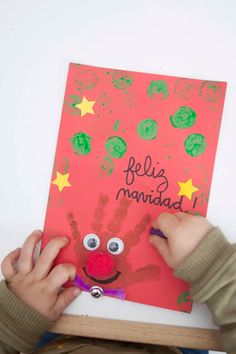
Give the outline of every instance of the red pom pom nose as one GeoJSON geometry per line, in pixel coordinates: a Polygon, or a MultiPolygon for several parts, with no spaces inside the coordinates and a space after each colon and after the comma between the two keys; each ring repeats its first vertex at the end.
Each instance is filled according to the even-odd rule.
{"type": "Polygon", "coordinates": [[[113,257],[109,254],[108,254],[101,252],[93,252],[91,253],[90,253],[87,259],[86,265],[86,269],[88,273],[90,276],[99,277],[104,277],[108,276],[113,273],[114,265],[114,261],[113,257]]]}

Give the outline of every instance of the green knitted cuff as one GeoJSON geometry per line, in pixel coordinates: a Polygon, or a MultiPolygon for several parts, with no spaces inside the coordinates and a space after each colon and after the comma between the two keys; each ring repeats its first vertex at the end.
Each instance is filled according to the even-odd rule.
{"type": "Polygon", "coordinates": [[[203,288],[206,283],[219,271],[222,266],[229,258],[235,251],[235,247],[233,247],[227,240],[219,228],[215,226],[209,233],[201,242],[198,246],[187,258],[174,272],[175,275],[190,283],[191,287],[191,294],[193,297],[197,294],[199,290],[203,288]]]}
{"type": "Polygon", "coordinates": [[[35,346],[38,341],[40,337],[49,327],[53,323],[33,309],[29,306],[24,303],[11,292],[7,287],[6,283],[3,279],[0,283],[0,330],[1,340],[17,350],[26,351],[31,349],[35,346]]]}

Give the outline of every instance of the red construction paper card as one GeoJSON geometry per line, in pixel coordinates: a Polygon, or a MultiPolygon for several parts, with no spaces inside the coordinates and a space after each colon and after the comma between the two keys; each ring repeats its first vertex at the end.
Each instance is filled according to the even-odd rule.
{"type": "Polygon", "coordinates": [[[76,265],[77,271],[76,284],[84,290],[89,291],[95,296],[103,292],[105,296],[112,296],[132,301],[181,311],[190,312],[192,304],[187,284],[173,276],[172,271],[149,242],[149,233],[152,223],[160,212],[185,212],[206,215],[208,201],[226,88],[226,82],[207,81],[94,67],[85,65],[70,64],[50,190],[43,239],[43,245],[56,236],[66,236],[70,238],[70,243],[57,257],[55,264],[71,262],[76,265]]]}

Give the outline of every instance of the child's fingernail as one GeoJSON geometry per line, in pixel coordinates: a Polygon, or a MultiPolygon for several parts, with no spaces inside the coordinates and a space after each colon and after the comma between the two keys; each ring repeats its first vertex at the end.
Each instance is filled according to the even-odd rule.
{"type": "Polygon", "coordinates": [[[42,231],[38,229],[34,230],[33,232],[41,235],[42,233],[42,231]]]}
{"type": "Polygon", "coordinates": [[[64,242],[68,242],[70,240],[66,237],[62,237],[62,239],[64,242]]]}
{"type": "Polygon", "coordinates": [[[81,292],[82,291],[78,288],[74,289],[74,292],[73,293],[76,298],[81,292]]]}

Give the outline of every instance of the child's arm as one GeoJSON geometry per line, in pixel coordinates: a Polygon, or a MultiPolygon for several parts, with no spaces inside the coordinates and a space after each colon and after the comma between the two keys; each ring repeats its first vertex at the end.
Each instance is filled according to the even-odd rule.
{"type": "Polygon", "coordinates": [[[190,283],[191,290],[191,294],[194,300],[200,303],[206,303],[212,314],[215,324],[220,327],[221,337],[224,349],[228,353],[236,354],[236,245],[231,245],[226,239],[219,229],[212,226],[205,218],[193,216],[182,213],[170,214],[162,213],[154,223],[153,226],[160,229],[167,237],[167,239],[161,238],[157,236],[151,236],[150,241],[158,250],[170,267],[175,270],[174,274],[190,283]]]}
{"type": "Polygon", "coordinates": [[[75,277],[76,270],[74,266],[70,264],[64,264],[58,265],[51,270],[52,265],[55,258],[59,252],[69,241],[65,238],[56,238],[50,241],[41,254],[35,263],[33,258],[35,247],[41,236],[41,231],[34,231],[26,240],[21,249],[17,249],[6,256],[2,263],[2,272],[6,280],[0,282],[0,353],[16,353],[20,351],[29,352],[34,348],[40,337],[59,316],[66,306],[70,304],[80,292],[79,289],[72,287],[65,290],[61,291],[61,287],[66,281],[75,277]]]}

